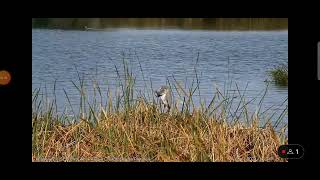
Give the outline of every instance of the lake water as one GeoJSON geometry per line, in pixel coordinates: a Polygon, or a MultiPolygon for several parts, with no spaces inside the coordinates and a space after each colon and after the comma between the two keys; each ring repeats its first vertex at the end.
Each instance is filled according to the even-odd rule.
{"type": "MultiPolygon", "coordinates": [[[[200,84],[201,100],[209,104],[218,87],[223,92],[225,82],[236,82],[242,93],[248,83],[245,95],[247,102],[255,97],[259,98],[249,105],[250,111],[254,112],[266,87],[267,71],[280,64],[288,62],[288,31],[217,31],[169,29],[165,30],[147,29],[112,29],[104,31],[86,31],[64,30],[32,29],[32,90],[41,87],[46,87],[48,96],[53,98],[53,84],[56,79],[56,94],[59,112],[66,108],[70,110],[69,105],[63,90],[65,89],[75,110],[79,103],[79,93],[71,81],[79,82],[75,66],[84,76],[89,97],[93,97],[92,79],[96,79],[99,83],[103,96],[103,105],[106,100],[108,87],[114,90],[117,84],[117,74],[115,70],[116,65],[121,72],[123,65],[123,56],[131,67],[136,78],[136,90],[151,94],[150,80],[152,85],[155,90],[168,81],[174,83],[173,76],[178,82],[190,84],[194,75],[194,67],[199,53],[197,68],[200,84]],[[146,87],[140,69],[139,61],[142,67],[147,86],[146,87]]],[[[262,110],[271,107],[270,112],[276,111],[280,114],[288,102],[282,103],[288,98],[288,88],[270,84],[263,102],[262,110]]],[[[231,95],[236,89],[234,84],[228,88],[231,95]]],[[[199,105],[199,99],[195,99],[196,105],[199,105]]],[[[179,96],[174,91],[175,99],[179,96]]],[[[194,97],[198,97],[197,90],[194,97]]],[[[284,123],[288,122],[286,117],[284,123]]],[[[277,119],[278,115],[272,119],[277,119]]]]}

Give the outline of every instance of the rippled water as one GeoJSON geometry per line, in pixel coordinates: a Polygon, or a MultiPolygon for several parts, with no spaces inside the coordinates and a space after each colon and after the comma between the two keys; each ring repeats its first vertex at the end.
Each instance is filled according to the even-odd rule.
{"type": "MultiPolygon", "coordinates": [[[[279,64],[288,62],[288,31],[226,31],[178,30],[157,30],[111,29],[107,31],[85,31],[32,29],[32,89],[46,87],[48,96],[53,98],[53,84],[57,79],[56,94],[59,111],[69,108],[67,99],[63,91],[65,89],[75,109],[79,104],[79,94],[70,80],[77,82],[78,78],[75,68],[85,77],[89,97],[93,97],[92,78],[97,80],[103,93],[103,105],[106,99],[108,87],[114,90],[117,80],[115,65],[121,70],[123,56],[128,62],[136,78],[136,90],[151,93],[150,81],[154,90],[168,81],[174,82],[172,76],[180,82],[190,84],[194,75],[194,67],[199,52],[197,70],[200,82],[201,100],[209,104],[217,88],[223,91],[226,82],[233,82],[231,87],[227,88],[231,94],[235,91],[234,81],[238,84],[240,91],[243,92],[247,84],[246,96],[247,102],[256,96],[259,98],[250,105],[250,109],[253,113],[266,87],[267,71],[279,64]],[[139,60],[142,67],[147,86],[145,86],[140,69],[139,60]]],[[[279,115],[288,103],[283,103],[288,96],[288,87],[280,87],[270,84],[263,102],[263,110],[271,107],[270,112],[277,110],[279,115]]],[[[195,99],[196,103],[199,106],[199,99],[195,99]]],[[[198,90],[194,96],[198,96],[198,90]]]]}

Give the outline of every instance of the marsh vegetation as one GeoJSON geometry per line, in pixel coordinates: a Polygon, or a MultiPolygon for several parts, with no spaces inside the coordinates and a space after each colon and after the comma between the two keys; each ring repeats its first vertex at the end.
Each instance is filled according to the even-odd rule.
{"type": "MultiPolygon", "coordinates": [[[[200,94],[198,74],[193,78],[191,85],[187,88],[178,81],[168,82],[168,86],[178,94],[179,98],[184,100],[180,103],[176,100],[170,113],[164,112],[153,94],[154,89],[146,90],[152,96],[135,96],[135,76],[125,60],[122,67],[115,67],[118,77],[117,91],[113,92],[109,91],[105,93],[100,91],[99,85],[93,79],[92,86],[95,92],[95,97],[88,97],[84,85],[85,78],[78,72],[78,80],[70,82],[78,89],[81,98],[78,111],[72,107],[66,90],[65,96],[69,103],[72,114],[58,113],[55,99],[49,100],[42,89],[35,89],[32,93],[32,161],[142,161],[161,162],[176,161],[183,162],[187,161],[234,162],[278,161],[283,162],[287,161],[277,156],[277,148],[281,145],[289,143],[285,133],[286,127],[277,128],[287,112],[287,107],[276,120],[272,123],[269,119],[260,119],[265,112],[260,111],[261,104],[264,96],[259,97],[260,107],[254,112],[250,113],[247,108],[251,101],[246,101],[245,94],[238,90],[237,95],[241,97],[241,101],[236,103],[237,108],[234,110],[230,109],[234,103],[232,94],[217,89],[209,104],[202,102],[200,106],[196,107],[193,102],[193,97],[196,92],[200,94]],[[109,97],[107,102],[102,102],[101,97],[105,94],[109,97]],[[124,74],[121,78],[119,71],[124,74]]],[[[195,66],[193,71],[197,71],[195,66]]],[[[140,69],[142,74],[144,69],[140,69]]]]}

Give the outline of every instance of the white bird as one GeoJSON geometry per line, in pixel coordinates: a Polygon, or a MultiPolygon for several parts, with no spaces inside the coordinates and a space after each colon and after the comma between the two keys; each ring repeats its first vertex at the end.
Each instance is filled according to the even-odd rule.
{"type": "Polygon", "coordinates": [[[154,92],[156,93],[156,97],[160,97],[161,100],[164,105],[164,108],[168,107],[167,108],[168,113],[170,110],[172,101],[170,88],[167,86],[161,86],[159,90],[154,92]]]}

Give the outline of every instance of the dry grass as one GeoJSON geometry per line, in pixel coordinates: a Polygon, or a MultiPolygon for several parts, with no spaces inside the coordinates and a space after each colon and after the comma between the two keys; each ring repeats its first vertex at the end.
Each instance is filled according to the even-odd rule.
{"type": "MultiPolygon", "coordinates": [[[[72,82],[79,91],[81,98],[79,109],[79,114],[74,114],[70,123],[66,123],[67,115],[57,115],[57,101],[47,102],[45,98],[40,96],[40,88],[32,93],[32,161],[120,161],[137,161],[166,162],[175,161],[182,162],[186,161],[197,162],[247,162],[268,161],[286,162],[287,160],[279,158],[277,154],[277,149],[280,145],[287,144],[288,140],[284,132],[285,126],[280,133],[275,131],[287,110],[283,111],[273,126],[268,119],[264,126],[260,126],[259,112],[264,94],[260,102],[258,111],[250,116],[247,111],[248,102],[244,101],[244,94],[238,94],[241,99],[235,112],[230,111],[233,101],[230,94],[217,91],[209,105],[202,103],[200,107],[195,107],[192,96],[198,89],[200,97],[199,82],[197,74],[190,88],[186,89],[176,81],[169,84],[171,88],[174,87],[183,101],[182,107],[174,106],[170,113],[162,113],[161,109],[154,99],[148,101],[146,97],[133,98],[135,79],[124,62],[125,80],[121,80],[116,66],[116,71],[119,78],[119,86],[122,90],[122,94],[114,94],[115,103],[112,99],[112,92],[108,92],[108,102],[104,107],[95,100],[100,98],[94,97],[94,103],[90,104],[83,87],[84,83],[79,74],[79,84],[72,82]]],[[[95,84],[97,88],[101,98],[101,94],[99,86],[95,84]]],[[[65,91],[66,97],[72,108],[68,95],[65,91]]]]}
{"type": "Polygon", "coordinates": [[[55,121],[49,123],[56,122],[48,126],[45,119],[39,119],[34,122],[33,128],[39,128],[33,138],[37,145],[33,146],[32,157],[32,161],[158,161],[162,162],[179,161],[208,161],[212,162],[221,161],[235,162],[260,161],[286,161],[278,157],[277,152],[277,148],[288,141],[275,132],[271,125],[260,129],[255,121],[249,126],[238,123],[229,125],[225,122],[210,118],[204,117],[199,110],[190,115],[174,114],[166,114],[159,112],[155,106],[148,105],[142,101],[126,115],[122,113],[117,114],[101,111],[98,123],[94,126],[85,120],[82,120],[74,124],[67,126],[55,121]]]}

